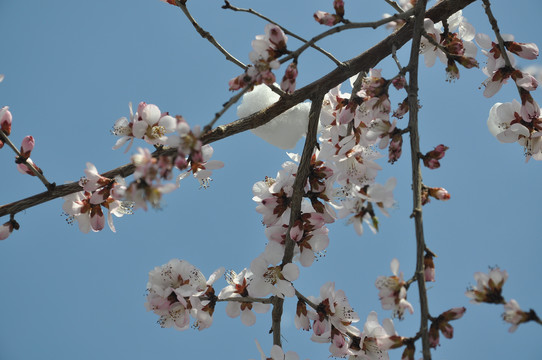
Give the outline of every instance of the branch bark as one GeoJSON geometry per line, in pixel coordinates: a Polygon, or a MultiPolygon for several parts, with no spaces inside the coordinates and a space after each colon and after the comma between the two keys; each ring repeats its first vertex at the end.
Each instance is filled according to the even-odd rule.
{"type": "MultiPolygon", "coordinates": [[[[409,122],[411,153],[412,181],[413,197],[413,215],[415,223],[416,245],[416,265],[415,276],[418,286],[420,302],[420,333],[422,341],[422,352],[424,360],[430,360],[431,358],[428,329],[429,312],[424,272],[424,254],[425,246],[422,211],[421,193],[422,187],[422,181],[420,165],[420,151],[418,127],[418,78],[419,52],[422,34],[424,29],[424,18],[420,16],[415,16],[413,36],[409,63],[407,67],[409,72],[409,88],[408,93],[409,115],[409,122]]],[[[419,0],[415,7],[415,13],[418,14],[425,12],[427,0],[419,0]]]]}

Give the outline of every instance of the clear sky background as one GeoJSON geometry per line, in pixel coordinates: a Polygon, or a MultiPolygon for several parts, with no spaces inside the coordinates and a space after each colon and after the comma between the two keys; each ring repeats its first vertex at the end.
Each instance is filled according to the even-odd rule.
{"type": "MultiPolygon", "coordinates": [[[[266,238],[252,198],[252,185],[266,176],[274,176],[288,156],[248,132],[213,144],[216,159],[225,162],[225,168],[214,172],[212,186],[204,191],[192,178],[184,181],[179,190],[165,197],[162,210],[138,211],[133,215],[114,220],[118,231],[84,234],[64,221],[61,198],[16,215],[22,229],[0,244],[0,360],[48,359],[139,359],[158,358],[239,359],[260,358],[253,339],[257,338],[268,354],[271,347],[270,314],[259,315],[255,326],[247,329],[240,320],[226,317],[222,303],[217,306],[213,327],[204,331],[163,329],[156,324],[157,316],[144,310],[145,292],[149,271],[173,258],[185,259],[196,266],[207,276],[220,266],[239,272],[263,251],[266,238]]],[[[182,114],[189,123],[205,125],[231,96],[226,82],[241,72],[196,33],[179,9],[156,0],[18,1],[0,0],[0,25],[1,43],[0,72],[6,76],[0,87],[0,105],[9,105],[14,117],[11,137],[18,146],[25,135],[33,135],[37,142],[31,158],[43,169],[48,179],[59,184],[80,179],[88,160],[103,172],[129,162],[130,153],[110,150],[117,138],[108,133],[117,118],[128,115],[128,102],[148,101],[173,114],[182,114]]],[[[461,80],[446,84],[443,64],[437,63],[434,68],[421,70],[421,145],[423,153],[442,143],[450,147],[439,170],[424,170],[424,184],[445,187],[453,196],[447,203],[434,201],[423,208],[427,246],[435,252],[437,282],[429,284],[430,313],[435,316],[452,307],[467,306],[466,316],[454,323],[454,340],[441,339],[441,346],[433,353],[435,359],[542,358],[542,326],[529,323],[512,334],[500,317],[502,306],[471,305],[463,294],[477,272],[498,265],[511,275],[504,288],[505,299],[515,298],[523,309],[535,308],[542,315],[540,208],[541,164],[533,161],[526,164],[519,144],[501,144],[487,131],[486,120],[491,105],[519,98],[510,84],[491,99],[485,99],[479,87],[485,78],[481,71],[461,69],[461,80]]],[[[381,309],[374,282],[378,275],[390,275],[389,262],[396,256],[407,278],[413,274],[415,262],[414,224],[409,215],[412,209],[409,153],[406,136],[402,160],[392,166],[381,160],[384,169],[376,180],[382,184],[393,175],[399,180],[394,194],[398,204],[388,219],[381,215],[381,231],[376,236],[367,231],[361,238],[341,220],[330,226],[330,244],[327,255],[302,272],[295,286],[305,295],[318,295],[321,284],[335,280],[337,289],[343,289],[364,322],[369,312],[376,309],[380,320],[392,314],[381,309]]],[[[221,10],[221,0],[189,1],[189,6],[199,23],[238,58],[247,63],[251,39],[262,33],[266,23],[250,15],[221,10]]],[[[233,5],[256,8],[307,39],[326,29],[311,19],[315,10],[332,10],[332,1],[261,1],[235,0],[233,5]]],[[[494,10],[503,33],[513,33],[518,41],[542,44],[539,26],[542,4],[534,0],[495,1],[494,10]]],[[[10,148],[0,150],[0,203],[5,204],[45,190],[37,179],[17,173],[10,148]]],[[[345,61],[387,36],[387,29],[349,31],[321,41],[320,45],[345,61]]],[[[302,359],[328,359],[328,345],[311,343],[309,334],[294,329],[295,300],[288,300],[284,312],[284,349],[297,351],[302,359]]],[[[301,86],[332,70],[333,64],[319,53],[308,51],[299,58],[299,82],[301,86]]],[[[393,10],[383,1],[346,1],[346,17],[355,21],[372,21],[393,10]]],[[[413,336],[419,327],[416,287],[407,294],[416,311],[395,325],[400,335],[413,336]]],[[[491,33],[480,2],[474,3],[463,12],[478,32],[491,33]]],[[[392,77],[397,69],[388,59],[381,65],[384,77],[392,77]]],[[[223,124],[237,119],[233,108],[220,120],[223,124]]],[[[404,66],[408,62],[407,51],[399,51],[404,66]]],[[[392,97],[392,105],[402,101],[404,93],[392,97]]],[[[399,359],[402,351],[391,351],[391,359],[399,359]]],[[[227,284],[222,278],[215,286],[218,291],[227,284]]],[[[292,39],[287,45],[293,50],[300,44],[292,39]]],[[[538,89],[534,99],[542,102],[538,89]]]]}

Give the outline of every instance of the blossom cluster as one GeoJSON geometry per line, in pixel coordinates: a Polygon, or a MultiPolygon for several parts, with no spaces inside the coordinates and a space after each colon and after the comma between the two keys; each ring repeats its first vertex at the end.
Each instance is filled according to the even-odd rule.
{"type": "Polygon", "coordinates": [[[208,187],[212,170],[224,167],[222,162],[210,159],[213,153],[213,148],[209,145],[204,145],[200,139],[202,133],[198,125],[191,128],[182,116],[171,117],[167,112],[162,113],[156,105],[141,102],[136,113],[134,115],[130,105],[130,121],[123,117],[116,121],[114,134],[121,136],[113,148],[117,149],[128,141],[132,143],[135,138],[140,138],[150,144],[164,148],[176,148],[177,152],[173,155],[158,154],[154,155],[147,149],[139,148],[137,154],[132,157],[132,162],[136,168],[134,175],[134,182],[126,186],[119,180],[118,197],[135,202],[135,207],[147,209],[146,202],[150,203],[152,207],[159,207],[162,194],[170,192],[178,187],[178,183],[163,183],[163,180],[172,180],[174,168],[185,172],[178,176],[178,180],[185,178],[191,173],[202,187],[208,187]]]}
{"type": "Polygon", "coordinates": [[[505,270],[501,270],[497,267],[490,269],[488,274],[480,272],[475,273],[474,277],[477,282],[476,287],[471,287],[466,291],[465,295],[470,298],[472,303],[485,303],[500,304],[504,305],[504,313],[502,314],[503,320],[511,325],[508,332],[514,332],[520,324],[530,321],[535,321],[542,324],[542,320],[538,316],[535,311],[531,309],[527,312],[521,309],[517,301],[513,299],[506,301],[502,295],[502,289],[504,284],[508,278],[508,274],[505,270]]]}
{"type": "MultiPolygon", "coordinates": [[[[79,183],[83,190],[64,197],[63,211],[68,215],[68,221],[77,221],[82,232],[99,231],[104,228],[105,220],[102,208],[108,209],[108,223],[111,230],[115,231],[111,215],[121,216],[139,208],[147,209],[149,204],[154,208],[160,208],[162,196],[178,188],[180,180],[192,173],[202,187],[208,187],[212,170],[224,167],[222,162],[210,159],[213,153],[212,146],[201,144],[201,129],[197,125],[192,129],[181,116],[174,117],[162,112],[156,105],[141,102],[134,114],[130,103],[130,119],[123,117],[116,121],[113,133],[121,137],[112,149],[117,149],[128,143],[127,151],[135,139],[141,139],[161,150],[155,154],[144,148],[138,148],[136,154],[132,155],[131,161],[135,169],[133,174],[134,180],[128,184],[124,178],[117,176],[113,179],[100,175],[93,164],[87,162],[86,176],[79,183]],[[174,168],[185,172],[180,174],[175,182],[171,182],[174,168]],[[165,148],[176,148],[176,153],[165,153],[165,148]]],[[[31,136],[22,146],[21,153],[28,156],[33,145],[31,136]]]]}
{"type": "Polygon", "coordinates": [[[387,358],[387,350],[403,345],[403,338],[397,335],[392,319],[384,319],[381,326],[378,320],[377,315],[374,311],[369,314],[362,331],[352,324],[359,322],[360,318],[350,305],[343,290],[335,290],[334,282],[328,282],[321,287],[319,297],[309,297],[306,301],[299,299],[297,307],[295,321],[296,328],[308,331],[312,328],[311,340],[320,343],[330,343],[329,350],[332,357],[343,357],[350,356],[350,359],[362,359],[387,358]],[[307,308],[307,300],[314,308],[307,308]]]}
{"type": "MultiPolygon", "coordinates": [[[[249,55],[251,63],[244,73],[229,81],[229,87],[232,91],[241,89],[247,86],[252,86],[260,84],[272,85],[275,81],[275,76],[272,71],[280,67],[279,57],[288,52],[286,45],[288,38],[279,26],[270,23],[265,26],[265,35],[258,35],[252,42],[252,50],[249,55]]],[[[290,92],[295,88],[295,79],[297,76],[297,69],[295,64],[289,67],[283,81],[283,90],[290,92]]]]}
{"type": "Polygon", "coordinates": [[[443,24],[440,22],[436,24],[430,19],[424,19],[424,29],[427,35],[421,39],[420,53],[424,55],[425,64],[429,67],[433,66],[437,57],[442,62],[447,64],[446,71],[448,81],[457,80],[460,76],[457,63],[468,69],[478,67],[478,63],[475,59],[477,51],[476,46],[473,41],[475,36],[475,29],[462,15],[462,11],[458,11],[447,19],[447,27],[443,30],[443,24]]]}
{"type": "Polygon", "coordinates": [[[539,138],[542,134],[542,120],[539,106],[530,93],[538,88],[538,81],[533,75],[516,68],[515,55],[531,61],[539,56],[539,50],[535,43],[523,43],[515,42],[512,35],[502,35],[505,49],[501,49],[498,43],[491,41],[490,37],[484,34],[477,34],[476,40],[480,47],[484,49],[483,53],[488,57],[487,64],[483,69],[484,74],[489,77],[482,83],[485,87],[484,96],[491,97],[496,94],[508,79],[512,79],[515,83],[520,97],[521,103],[515,100],[507,103],[497,103],[491,108],[487,122],[489,130],[500,142],[507,143],[518,142],[524,149],[527,162],[531,157],[536,160],[542,160],[542,143],[539,138]]]}
{"type": "Polygon", "coordinates": [[[105,217],[102,207],[108,211],[107,222],[111,230],[115,232],[112,215],[119,217],[130,212],[130,205],[122,202],[114,198],[115,189],[118,185],[117,181],[100,175],[95,166],[89,162],[85,171],[86,176],[79,181],[79,185],[83,188],[83,191],[70,194],[64,197],[63,212],[67,214],[69,223],[77,221],[80,231],[87,234],[90,230],[96,232],[103,230],[105,223],[105,217]]]}
{"type": "Polygon", "coordinates": [[[334,0],[333,5],[335,12],[334,14],[328,13],[329,12],[319,11],[315,12],[313,16],[315,20],[319,23],[324,25],[331,26],[335,25],[344,20],[344,12],[345,14],[344,5],[344,0],[334,0]]]}
{"type": "Polygon", "coordinates": [[[168,263],[156,268],[149,273],[149,280],[147,284],[147,301],[144,306],[149,310],[160,316],[158,322],[162,328],[172,327],[178,330],[186,330],[190,324],[190,315],[195,319],[194,327],[202,330],[211,326],[217,297],[212,285],[224,272],[224,268],[217,269],[207,280],[197,268],[184,260],[172,259],[168,263]]]}

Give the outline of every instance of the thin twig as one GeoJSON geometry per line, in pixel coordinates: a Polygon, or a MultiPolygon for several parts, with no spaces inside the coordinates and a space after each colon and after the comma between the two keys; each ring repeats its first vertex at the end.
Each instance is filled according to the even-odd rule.
{"type": "MultiPolygon", "coordinates": [[[[230,9],[237,12],[246,12],[254,15],[268,22],[280,27],[284,32],[284,33],[293,37],[305,43],[309,42],[308,41],[296,34],[290,31],[276,22],[267,17],[260,13],[250,8],[248,9],[240,8],[230,5],[229,1],[225,0],[225,5],[221,7],[224,9],[230,9]]],[[[312,43],[311,47],[320,52],[330,59],[338,66],[342,65],[342,62],[335,58],[332,54],[316,45],[312,43]]]]}
{"type": "Polygon", "coordinates": [[[419,52],[423,27],[425,9],[427,0],[419,0],[414,8],[416,13],[413,32],[410,59],[408,66],[409,72],[409,90],[408,94],[409,110],[409,121],[411,152],[412,180],[413,196],[413,214],[415,222],[416,244],[416,268],[415,275],[418,285],[420,304],[421,321],[420,322],[420,330],[422,342],[422,351],[424,360],[430,360],[431,356],[428,332],[428,324],[429,314],[427,294],[425,285],[424,268],[424,253],[425,245],[423,223],[421,197],[422,184],[419,153],[420,151],[418,125],[418,76],[419,52]]]}
{"type": "Polygon", "coordinates": [[[196,30],[202,37],[206,39],[214,46],[223,54],[224,54],[227,60],[232,62],[238,66],[246,70],[247,66],[232,55],[223,47],[217,42],[211,34],[203,29],[196,21],[192,16],[184,3],[179,3],[178,7],[180,8],[196,30]]]}
{"type": "Polygon", "coordinates": [[[242,90],[233,96],[224,104],[222,109],[219,112],[215,113],[215,116],[212,121],[203,128],[203,133],[210,131],[218,119],[233,105],[238,102],[241,97],[248,91],[253,87],[253,84],[248,84],[250,85],[245,86],[242,90]]]}
{"type": "Polygon", "coordinates": [[[504,40],[501,35],[496,18],[493,15],[491,9],[491,5],[489,0],[482,0],[484,9],[494,32],[498,41],[499,47],[501,51],[502,56],[505,61],[506,66],[511,67],[513,66],[508,56],[506,48],[504,45],[504,40]]]}
{"type": "Polygon", "coordinates": [[[314,37],[307,42],[299,48],[280,60],[281,64],[282,63],[286,62],[292,58],[297,58],[304,51],[318,41],[333,34],[346,30],[364,28],[371,28],[375,29],[384,24],[401,19],[405,20],[411,16],[414,12],[412,8],[406,12],[400,14],[396,14],[392,16],[376,21],[372,22],[360,22],[356,23],[352,22],[342,25],[334,27],[314,37]]]}
{"type": "Polygon", "coordinates": [[[296,297],[304,302],[312,308],[312,309],[317,310],[318,305],[309,300],[309,299],[302,294],[296,289],[295,292],[296,297]]]}
{"type": "Polygon", "coordinates": [[[42,173],[38,171],[36,167],[25,158],[21,154],[19,150],[11,141],[7,135],[0,129],[0,137],[4,143],[8,144],[8,145],[16,154],[18,159],[19,159],[33,172],[35,176],[37,176],[47,189],[50,190],[52,189],[57,185],[49,183],[42,173]]]}
{"type": "Polygon", "coordinates": [[[391,6],[399,13],[403,13],[404,11],[395,1],[389,0],[383,0],[391,6]]]}

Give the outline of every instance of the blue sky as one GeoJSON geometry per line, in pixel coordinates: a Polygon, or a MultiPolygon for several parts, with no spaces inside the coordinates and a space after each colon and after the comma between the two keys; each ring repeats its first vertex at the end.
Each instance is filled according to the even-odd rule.
{"type": "MultiPolygon", "coordinates": [[[[288,156],[248,132],[213,144],[216,159],[225,162],[225,168],[214,172],[212,186],[204,191],[193,179],[186,179],[177,191],[165,197],[162,210],[139,211],[116,221],[117,232],[83,234],[65,222],[60,199],[17,214],[21,229],[0,245],[0,358],[12,360],[42,358],[67,359],[96,359],[165,357],[210,359],[220,357],[240,359],[258,358],[255,337],[269,353],[271,345],[269,314],[259,315],[255,327],[247,328],[237,319],[228,318],[219,304],[213,326],[201,333],[192,329],[182,332],[158,327],[155,315],[144,310],[145,290],[149,271],[173,258],[185,259],[201,269],[207,277],[219,266],[240,271],[263,251],[266,240],[252,197],[252,185],[266,176],[274,176],[288,156]]],[[[37,144],[31,158],[43,169],[47,178],[59,184],[80,179],[88,160],[103,172],[128,162],[130,153],[110,150],[117,139],[109,133],[116,119],[128,115],[128,102],[146,101],[174,114],[182,114],[190,124],[207,124],[230,96],[227,81],[241,73],[193,30],[179,10],[157,0],[78,1],[58,0],[0,1],[0,32],[3,36],[0,70],[6,77],[0,85],[0,105],[9,105],[14,117],[12,137],[17,146],[25,135],[34,135],[37,144]]],[[[479,71],[461,69],[461,79],[452,84],[446,83],[443,65],[421,69],[421,145],[423,153],[442,143],[450,147],[439,170],[423,170],[424,184],[445,187],[453,196],[447,203],[433,201],[423,209],[427,244],[436,254],[437,282],[429,285],[430,312],[435,316],[452,307],[467,306],[465,318],[454,322],[454,340],[441,339],[441,345],[434,353],[434,359],[483,358],[541,358],[540,325],[526,323],[511,335],[500,317],[502,307],[469,304],[463,292],[473,281],[473,273],[497,265],[510,274],[503,296],[516,299],[523,308],[541,311],[539,278],[542,273],[539,215],[541,170],[538,162],[525,163],[520,145],[499,143],[486,129],[487,115],[492,104],[518,98],[513,86],[505,86],[495,97],[485,100],[479,87],[485,76],[479,71]]],[[[414,272],[415,241],[411,210],[409,153],[405,145],[402,159],[391,167],[382,158],[378,182],[383,183],[393,175],[399,180],[394,194],[398,203],[388,219],[381,215],[381,229],[376,236],[367,231],[361,238],[342,220],[330,226],[330,245],[325,256],[303,271],[295,286],[306,295],[318,295],[321,284],[335,280],[337,289],[343,289],[363,321],[372,309],[378,312],[380,320],[392,314],[381,309],[374,282],[378,275],[390,275],[389,262],[396,256],[407,278],[414,272]]],[[[223,11],[221,1],[188,1],[196,20],[233,54],[246,63],[254,35],[262,34],[265,23],[249,15],[223,11]]],[[[331,10],[331,1],[238,1],[232,4],[242,7],[254,7],[307,39],[324,29],[311,18],[315,10],[331,10]]],[[[513,5],[495,2],[494,12],[504,33],[513,33],[518,41],[542,43],[538,26],[542,5],[535,0],[517,0],[513,5]]],[[[0,151],[2,205],[44,191],[43,184],[16,171],[11,151],[6,147],[0,151]]],[[[350,31],[324,40],[319,44],[343,60],[353,57],[388,34],[386,29],[350,31]]],[[[297,351],[302,359],[328,358],[327,345],[310,343],[309,334],[294,330],[295,300],[285,303],[284,348],[297,351]]],[[[299,84],[304,85],[333,69],[333,64],[317,52],[308,52],[299,59],[299,84]]],[[[371,21],[392,10],[384,1],[346,2],[346,16],[353,21],[371,21]]],[[[418,299],[414,287],[408,295],[417,312],[395,325],[401,335],[413,336],[418,327],[418,299]]],[[[480,2],[467,7],[464,14],[479,32],[491,33],[480,2]]],[[[395,75],[395,66],[387,59],[382,65],[384,77],[395,75]]],[[[220,120],[223,124],[237,119],[233,108],[220,120]]],[[[399,51],[403,64],[407,63],[407,52],[399,51]]],[[[390,352],[392,360],[400,358],[400,351],[390,352]]],[[[222,278],[215,287],[219,289],[227,285],[222,278]]],[[[535,100],[541,102],[539,90],[535,91],[535,100]]],[[[403,93],[391,102],[402,101],[403,93]]]]}

